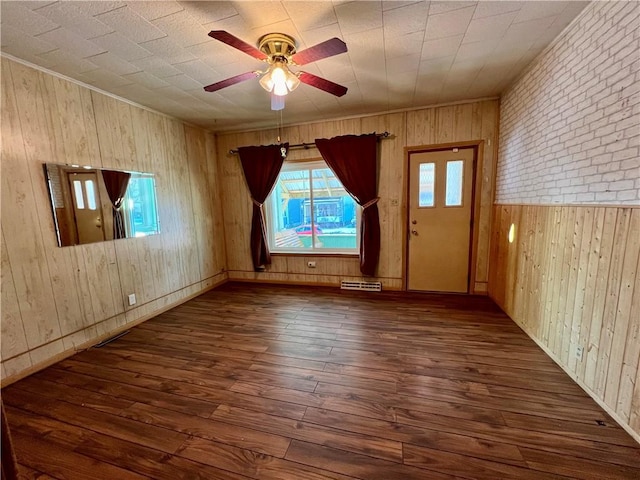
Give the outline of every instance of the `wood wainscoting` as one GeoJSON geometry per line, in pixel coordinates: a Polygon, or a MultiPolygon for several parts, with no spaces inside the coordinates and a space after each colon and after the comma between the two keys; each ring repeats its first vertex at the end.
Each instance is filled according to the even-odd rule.
{"type": "Polygon", "coordinates": [[[489,293],[499,306],[519,325],[580,385],[610,413],[627,430],[640,442],[640,380],[638,367],[640,354],[640,294],[638,268],[640,244],[640,208],[628,207],[495,205],[494,215],[489,293]],[[512,223],[515,235],[513,243],[507,240],[512,223]]]}
{"type": "Polygon", "coordinates": [[[442,480],[465,479],[640,479],[640,447],[487,297],[470,296],[351,292],[319,287],[289,287],[228,283],[138,326],[128,334],[101,348],[88,350],[2,390],[20,465],[33,478],[81,478],[104,479],[269,479],[273,480],[328,479],[442,480]]]}

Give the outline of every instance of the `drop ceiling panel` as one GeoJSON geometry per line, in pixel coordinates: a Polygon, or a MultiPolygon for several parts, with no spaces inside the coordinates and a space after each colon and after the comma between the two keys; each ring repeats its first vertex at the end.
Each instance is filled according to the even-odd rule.
{"type": "Polygon", "coordinates": [[[300,51],[336,36],[346,42],[349,52],[291,69],[295,72],[303,70],[348,87],[347,95],[339,98],[304,84],[288,96],[282,116],[284,122],[299,122],[383,111],[498,94],[583,9],[587,2],[488,1],[484,2],[372,1],[198,1],[86,1],[0,2],[2,52],[38,65],[155,109],[218,131],[274,126],[280,114],[271,111],[269,95],[252,79],[214,93],[204,92],[204,86],[242,73],[265,69],[266,64],[207,36],[210,30],[224,30],[254,46],[263,34],[278,32],[293,36],[300,51]]]}

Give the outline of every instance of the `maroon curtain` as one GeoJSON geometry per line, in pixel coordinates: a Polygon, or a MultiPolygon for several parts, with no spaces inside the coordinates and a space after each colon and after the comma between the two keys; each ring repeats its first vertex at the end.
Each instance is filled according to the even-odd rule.
{"type": "Polygon", "coordinates": [[[239,147],[238,151],[247,184],[253,203],[253,208],[250,243],[254,269],[261,270],[263,266],[271,263],[267,242],[264,215],[262,207],[273,187],[276,181],[287,153],[289,144],[279,145],[259,146],[239,147]]]}
{"type": "Polygon", "coordinates": [[[1,478],[7,480],[18,480],[18,468],[16,456],[13,447],[12,440],[7,421],[4,406],[0,401],[1,446],[1,478]]]}
{"type": "Polygon", "coordinates": [[[101,171],[107,192],[113,207],[113,239],[125,238],[126,234],[124,226],[124,220],[122,215],[121,208],[131,175],[130,173],[118,171],[106,170],[101,171]]]}
{"type": "Polygon", "coordinates": [[[375,133],[361,136],[349,135],[327,139],[316,139],[315,143],[325,161],[344,186],[347,191],[363,209],[360,237],[360,270],[364,275],[373,276],[378,263],[380,248],[380,231],[379,214],[377,204],[377,136],[375,133]]]}

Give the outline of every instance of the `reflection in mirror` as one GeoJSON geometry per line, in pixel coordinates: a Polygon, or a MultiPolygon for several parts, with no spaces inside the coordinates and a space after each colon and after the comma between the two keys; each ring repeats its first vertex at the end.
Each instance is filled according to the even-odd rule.
{"type": "Polygon", "coordinates": [[[146,236],[159,233],[154,175],[150,173],[129,172],[71,165],[45,164],[44,168],[51,201],[55,227],[59,246],[69,246],[123,238],[146,236]]]}

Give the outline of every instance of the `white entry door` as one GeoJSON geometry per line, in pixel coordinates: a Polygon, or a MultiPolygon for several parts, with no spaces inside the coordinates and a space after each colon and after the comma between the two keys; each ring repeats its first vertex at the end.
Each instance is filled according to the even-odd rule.
{"type": "Polygon", "coordinates": [[[461,148],[439,151],[410,153],[409,161],[410,177],[408,263],[408,290],[467,293],[469,289],[469,266],[470,252],[474,148],[461,148]]]}

